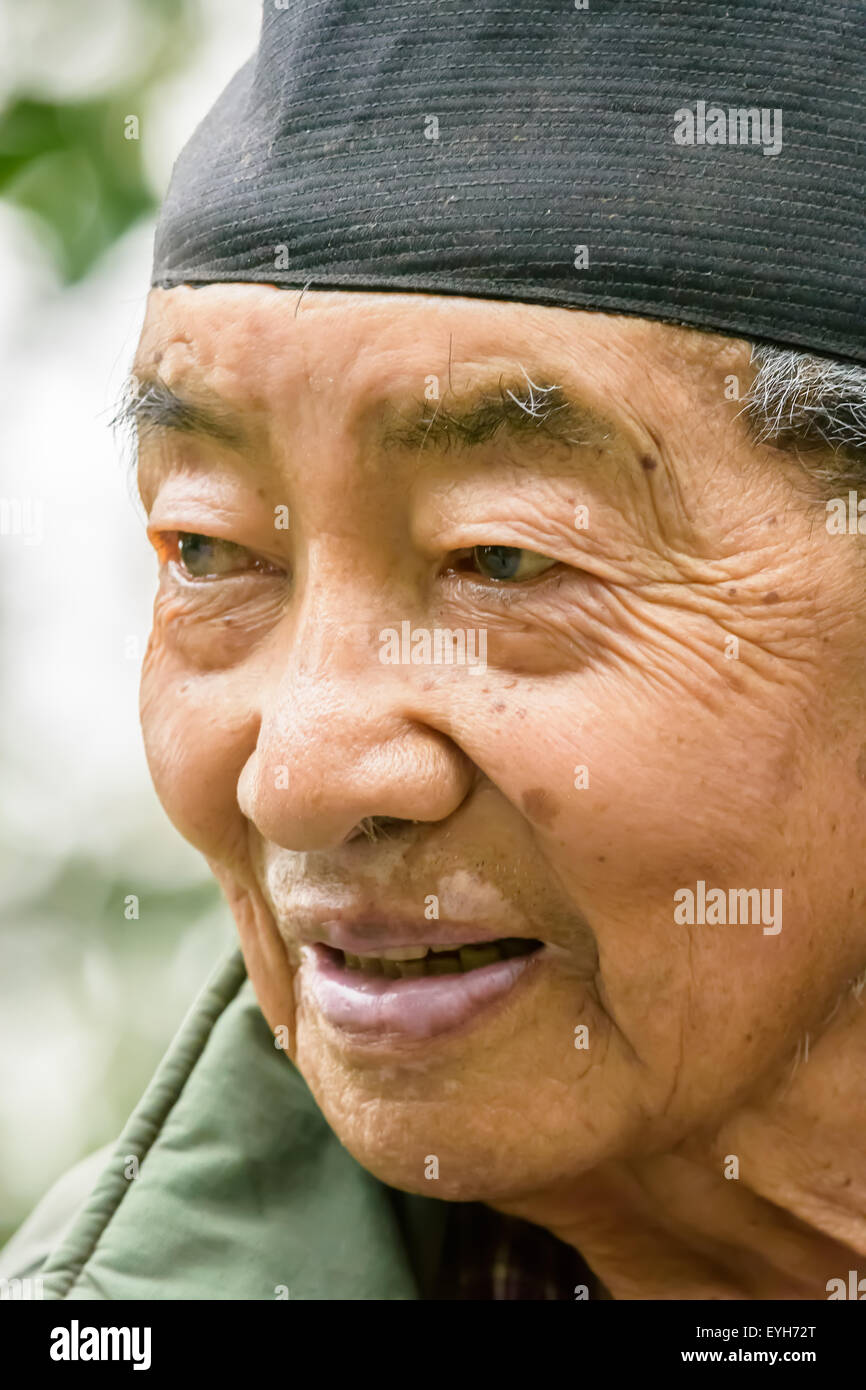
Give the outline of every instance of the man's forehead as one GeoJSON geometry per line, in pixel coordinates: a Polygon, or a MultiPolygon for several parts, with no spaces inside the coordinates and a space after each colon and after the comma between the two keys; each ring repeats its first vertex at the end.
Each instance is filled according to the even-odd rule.
{"type": "Polygon", "coordinates": [[[247,366],[251,377],[261,378],[261,368],[269,362],[290,369],[299,363],[311,371],[310,388],[316,389],[324,365],[365,367],[367,361],[387,364],[398,384],[404,361],[406,382],[417,381],[418,364],[456,369],[454,343],[457,338],[459,359],[500,359],[503,366],[514,357],[502,349],[515,343],[525,348],[542,343],[552,349],[574,337],[577,326],[567,311],[513,303],[416,294],[345,291],[308,291],[297,293],[268,286],[218,285],[196,289],[152,290],[135,364],[138,373],[158,365],[166,380],[169,373],[230,367],[240,377],[247,366]]]}
{"type": "Polygon", "coordinates": [[[414,404],[460,398],[461,406],[519,394],[533,412],[544,400],[557,407],[563,426],[575,395],[582,396],[583,414],[606,415],[604,404],[621,392],[628,399],[630,378],[644,380],[649,372],[671,388],[716,389],[722,373],[748,362],[748,346],[742,341],[635,317],[519,303],[423,294],[319,290],[295,293],[271,286],[227,285],[152,291],[132,375],[146,386],[156,381],[186,397],[264,417],[290,409],[301,397],[322,396],[331,408],[358,421],[393,405],[398,416],[418,414],[414,404]]]}

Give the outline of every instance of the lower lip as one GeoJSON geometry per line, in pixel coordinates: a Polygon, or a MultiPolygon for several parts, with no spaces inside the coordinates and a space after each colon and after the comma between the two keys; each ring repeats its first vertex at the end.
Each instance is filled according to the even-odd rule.
{"type": "Polygon", "coordinates": [[[337,964],[325,946],[317,944],[303,951],[311,970],[307,983],[318,1010],[328,1022],[347,1033],[363,1035],[371,1041],[391,1036],[411,1040],[422,1040],[453,1031],[477,1017],[510,994],[529,969],[534,975],[543,947],[525,956],[509,958],[462,974],[394,980],[386,977],[368,976],[337,964]]]}

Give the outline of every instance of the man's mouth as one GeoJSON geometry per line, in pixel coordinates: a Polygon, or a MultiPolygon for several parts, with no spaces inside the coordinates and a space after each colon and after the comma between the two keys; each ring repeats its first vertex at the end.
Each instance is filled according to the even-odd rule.
{"type": "Polygon", "coordinates": [[[323,1019],[354,1043],[374,1043],[380,1052],[383,1046],[427,1041],[483,1018],[490,1018],[493,1005],[512,997],[518,984],[537,976],[548,956],[541,941],[527,938],[497,938],[478,942],[382,947],[375,953],[356,954],[319,941],[302,947],[301,984],[323,1019]]]}
{"type": "Polygon", "coordinates": [[[542,941],[512,937],[482,942],[426,946],[422,945],[392,948],[373,953],[355,954],[328,946],[324,947],[336,965],[350,972],[359,972],[364,975],[403,979],[463,974],[505,960],[531,954],[542,947],[542,941]]]}

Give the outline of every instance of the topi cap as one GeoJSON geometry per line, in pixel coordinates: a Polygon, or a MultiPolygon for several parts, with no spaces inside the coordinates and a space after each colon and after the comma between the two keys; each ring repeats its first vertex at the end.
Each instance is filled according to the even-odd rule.
{"type": "Polygon", "coordinates": [[[423,291],[631,313],[866,362],[864,191],[866,187],[866,9],[856,0],[471,0],[265,0],[258,51],[234,77],[178,158],[155,236],[154,286],[236,281],[296,287],[423,291]]]}

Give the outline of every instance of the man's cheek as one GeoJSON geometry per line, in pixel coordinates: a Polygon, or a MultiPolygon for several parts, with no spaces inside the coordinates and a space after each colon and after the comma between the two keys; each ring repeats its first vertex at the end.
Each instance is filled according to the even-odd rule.
{"type": "Polygon", "coordinates": [[[217,583],[201,592],[176,591],[168,580],[163,579],[154,607],[152,642],[175,657],[187,670],[203,673],[228,669],[246,661],[278,624],[282,611],[283,593],[280,584],[239,580],[217,583]]]}
{"type": "Polygon", "coordinates": [[[762,937],[760,926],[672,926],[666,912],[660,919],[649,910],[637,932],[633,923],[620,923],[600,935],[601,999],[609,1016],[639,1064],[642,1102],[675,1130],[708,1121],[768,1069],[780,1065],[796,1042],[797,1028],[802,1021],[803,962],[785,961],[777,939],[762,937]]]}
{"type": "Polygon", "coordinates": [[[227,679],[216,676],[186,676],[172,670],[173,661],[163,648],[152,643],[143,667],[140,706],[144,746],[155,789],[168,816],[184,838],[209,857],[232,863],[246,856],[246,826],[237,804],[237,784],[243,767],[255,742],[255,718],[238,706],[227,679]]]}
{"type": "MultiPolygon", "coordinates": [[[[536,841],[567,882],[569,895],[588,908],[593,901],[602,908],[664,896],[672,911],[674,890],[701,872],[722,872],[755,859],[755,829],[748,826],[750,808],[766,820],[766,808],[788,784],[793,770],[793,750],[780,744],[778,731],[767,738],[762,723],[720,721],[698,702],[647,681],[638,688],[624,672],[600,678],[581,672],[569,680],[521,682],[511,690],[498,691],[492,679],[483,724],[471,733],[469,706],[455,722],[460,743],[529,825],[536,841]]],[[[473,719],[479,724],[478,701],[473,719]]]]}

